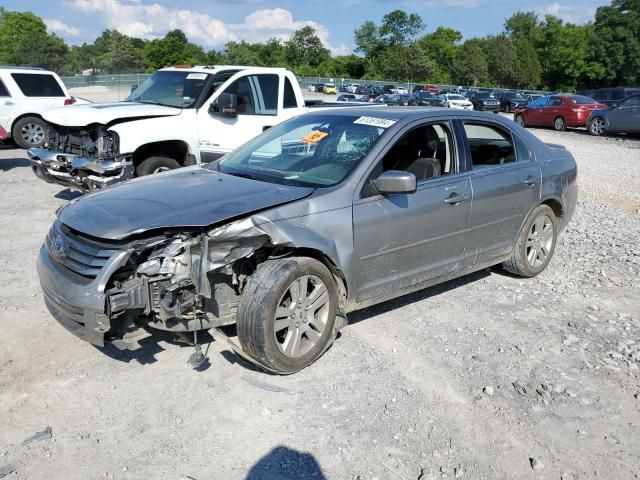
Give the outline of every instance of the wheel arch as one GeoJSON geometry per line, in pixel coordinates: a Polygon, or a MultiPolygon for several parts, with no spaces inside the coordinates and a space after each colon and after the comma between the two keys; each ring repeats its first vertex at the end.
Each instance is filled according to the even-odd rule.
{"type": "Polygon", "coordinates": [[[11,136],[12,139],[13,135],[13,130],[16,123],[22,119],[26,117],[34,117],[42,119],[45,123],[48,123],[42,116],[41,114],[28,112],[26,113],[21,113],[14,118],[9,122],[8,128],[8,132],[11,136]]]}
{"type": "MultiPolygon", "coordinates": [[[[312,258],[318,261],[328,268],[337,282],[340,306],[343,306],[347,302],[349,287],[344,273],[332,260],[327,254],[315,248],[305,247],[293,247],[288,250],[284,256],[295,257],[307,257],[312,258]]],[[[274,255],[269,258],[277,258],[283,255],[274,255]]]]}
{"type": "Polygon", "coordinates": [[[150,157],[158,155],[175,159],[181,166],[185,166],[195,164],[195,157],[188,143],[183,140],[165,140],[147,143],[138,147],[131,156],[135,168],[144,160],[150,157]]]}

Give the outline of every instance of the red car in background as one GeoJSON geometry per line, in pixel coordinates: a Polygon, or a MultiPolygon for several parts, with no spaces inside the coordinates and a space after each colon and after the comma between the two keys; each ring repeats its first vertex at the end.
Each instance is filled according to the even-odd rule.
{"type": "Polygon", "coordinates": [[[420,91],[432,93],[439,95],[441,90],[440,89],[437,85],[428,84],[424,84],[422,85],[415,85],[412,91],[414,93],[420,91]]]}
{"type": "Polygon", "coordinates": [[[586,123],[592,111],[597,109],[606,108],[605,105],[585,96],[566,94],[555,94],[543,97],[530,103],[523,107],[518,107],[514,112],[514,121],[522,126],[531,126],[552,127],[556,130],[561,131],[568,127],[571,128],[586,127],[586,123]]]}

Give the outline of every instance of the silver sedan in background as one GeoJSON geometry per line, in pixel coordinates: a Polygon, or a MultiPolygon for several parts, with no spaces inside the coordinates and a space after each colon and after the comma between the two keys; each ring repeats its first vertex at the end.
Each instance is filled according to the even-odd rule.
{"type": "Polygon", "coordinates": [[[530,278],[542,272],[552,258],[560,230],[570,221],[577,200],[576,162],[563,146],[545,144],[513,122],[496,115],[450,109],[353,107],[306,114],[274,127],[216,162],[137,179],[70,201],[60,211],[39,254],[38,271],[48,309],[57,320],[76,335],[98,346],[110,341],[120,348],[134,348],[155,329],[174,332],[197,331],[237,323],[237,351],[267,370],[285,374],[303,369],[323,354],[346,322],[346,313],[497,264],[516,275],[530,278]]]}

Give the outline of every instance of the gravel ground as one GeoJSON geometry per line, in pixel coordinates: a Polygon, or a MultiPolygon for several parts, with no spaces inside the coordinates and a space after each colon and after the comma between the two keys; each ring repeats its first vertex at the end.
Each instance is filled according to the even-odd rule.
{"type": "Polygon", "coordinates": [[[338,340],[315,365],[297,374],[283,377],[265,375],[240,362],[216,341],[209,345],[210,366],[199,373],[185,366],[193,349],[158,336],[141,351],[130,353],[96,349],[65,332],[45,311],[34,266],[36,255],[58,206],[75,194],[34,179],[22,150],[0,150],[0,286],[0,320],[4,332],[0,346],[0,478],[21,479],[301,479],[429,479],[448,478],[495,479],[627,479],[640,477],[640,232],[640,140],[593,138],[583,133],[534,130],[543,140],[566,145],[578,159],[581,194],[575,217],[563,235],[549,268],[537,278],[523,281],[494,268],[349,315],[349,323],[338,340]]]}

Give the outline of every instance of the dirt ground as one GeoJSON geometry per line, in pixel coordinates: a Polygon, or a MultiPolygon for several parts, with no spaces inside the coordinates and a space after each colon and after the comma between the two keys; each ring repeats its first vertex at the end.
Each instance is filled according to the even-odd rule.
{"type": "Polygon", "coordinates": [[[269,376],[241,363],[219,342],[209,344],[209,366],[196,372],[185,364],[193,349],[164,336],[151,339],[142,351],[123,353],[111,348],[100,350],[73,337],[55,322],[44,307],[35,269],[36,255],[59,206],[76,194],[35,179],[22,150],[0,147],[0,417],[0,477],[12,479],[287,479],[419,479],[454,478],[487,479],[639,479],[640,473],[640,140],[592,138],[584,133],[535,130],[544,141],[566,144],[578,159],[581,193],[575,217],[563,236],[547,272],[526,281],[507,275],[497,267],[353,314],[341,336],[316,364],[292,376],[269,376]]]}

